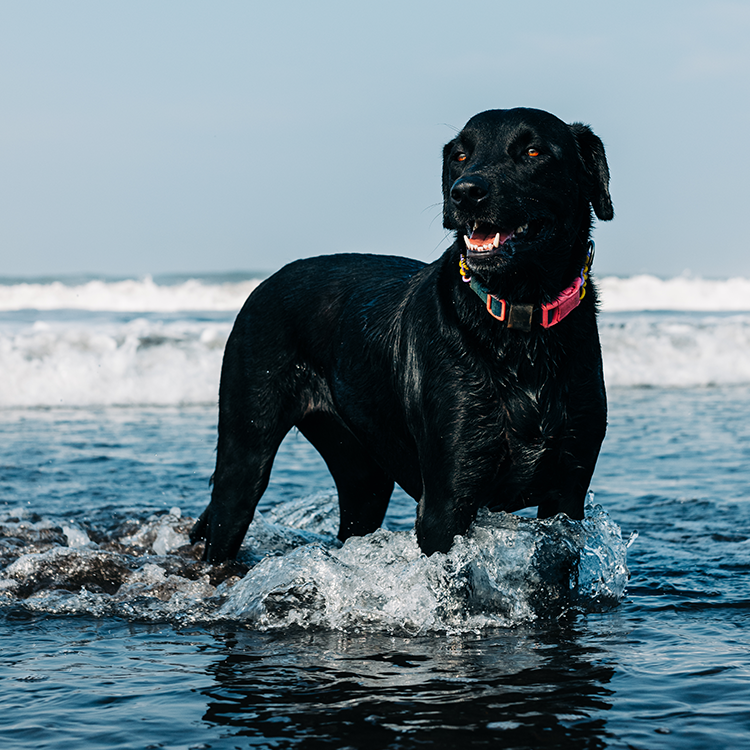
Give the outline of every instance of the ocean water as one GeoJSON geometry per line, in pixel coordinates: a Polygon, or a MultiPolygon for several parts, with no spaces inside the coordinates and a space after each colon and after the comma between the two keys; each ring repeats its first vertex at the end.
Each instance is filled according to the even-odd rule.
{"type": "Polygon", "coordinates": [[[222,352],[235,315],[257,278],[236,276],[194,278],[5,280],[0,286],[0,650],[0,743],[3,748],[584,748],[739,748],[750,744],[750,280],[603,278],[600,325],[610,406],[609,426],[583,522],[483,513],[447,555],[421,556],[413,536],[414,502],[396,492],[382,530],[342,545],[335,540],[337,510],[332,483],[321,460],[300,435],[291,432],[281,447],[269,488],[236,563],[211,567],[199,561],[186,532],[207,501],[214,457],[217,389],[222,352]]]}

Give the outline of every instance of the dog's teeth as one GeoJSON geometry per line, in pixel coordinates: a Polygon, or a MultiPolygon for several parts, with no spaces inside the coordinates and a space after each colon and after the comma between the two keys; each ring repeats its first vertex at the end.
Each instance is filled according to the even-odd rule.
{"type": "Polygon", "coordinates": [[[528,224],[524,224],[524,225],[518,227],[515,231],[516,234],[520,234],[524,232],[528,229],[528,224]]]}
{"type": "Polygon", "coordinates": [[[464,239],[467,249],[471,249],[472,247],[469,239],[468,236],[464,235],[464,239]]]}
{"type": "Polygon", "coordinates": [[[480,223],[479,221],[475,221],[473,225],[473,230],[471,231],[476,231],[480,223]]]}
{"type": "Polygon", "coordinates": [[[499,248],[500,242],[500,233],[498,232],[495,236],[492,246],[494,246],[494,248],[499,248]]]}

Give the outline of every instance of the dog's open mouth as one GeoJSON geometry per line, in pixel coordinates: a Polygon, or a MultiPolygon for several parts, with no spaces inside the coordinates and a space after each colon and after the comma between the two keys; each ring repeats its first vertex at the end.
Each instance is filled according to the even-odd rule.
{"type": "Polygon", "coordinates": [[[477,222],[466,227],[464,237],[469,256],[477,256],[498,254],[503,251],[505,245],[514,238],[525,237],[529,230],[529,224],[523,224],[513,229],[503,228],[492,224],[481,222],[477,222]]]}

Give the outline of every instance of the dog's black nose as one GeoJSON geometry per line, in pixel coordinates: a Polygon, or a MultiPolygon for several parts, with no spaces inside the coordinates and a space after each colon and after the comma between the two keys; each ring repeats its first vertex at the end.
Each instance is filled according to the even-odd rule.
{"type": "Polygon", "coordinates": [[[466,208],[475,207],[479,205],[489,197],[490,187],[485,179],[478,175],[472,175],[458,178],[451,188],[450,195],[452,201],[457,207],[466,208]]]}

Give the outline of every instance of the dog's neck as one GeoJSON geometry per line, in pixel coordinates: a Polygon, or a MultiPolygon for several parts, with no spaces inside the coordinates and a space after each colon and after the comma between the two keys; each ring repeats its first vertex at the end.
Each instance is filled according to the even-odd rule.
{"type": "Polygon", "coordinates": [[[460,255],[459,270],[462,279],[483,302],[488,313],[498,321],[505,322],[507,328],[525,331],[530,331],[536,320],[542,328],[549,328],[560,322],[577,307],[586,294],[589,275],[594,255],[594,242],[589,240],[587,257],[582,269],[571,285],[562,291],[554,301],[537,306],[523,303],[511,303],[493,294],[472,276],[464,255],[460,255]]]}

